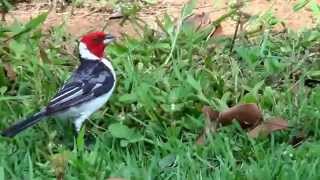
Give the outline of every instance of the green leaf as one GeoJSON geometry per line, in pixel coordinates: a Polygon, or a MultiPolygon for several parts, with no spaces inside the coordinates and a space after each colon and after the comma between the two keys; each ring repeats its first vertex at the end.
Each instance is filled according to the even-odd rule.
{"type": "Polygon", "coordinates": [[[4,180],[5,178],[5,174],[4,169],[1,165],[0,168],[0,180],[4,180]]]}
{"type": "Polygon", "coordinates": [[[143,140],[143,136],[140,134],[135,132],[135,131],[120,123],[113,123],[115,124],[111,124],[108,129],[113,137],[117,138],[121,138],[120,145],[123,147],[127,146],[130,143],[134,143],[143,140]]]}
{"type": "Polygon", "coordinates": [[[253,67],[258,63],[260,50],[256,47],[239,47],[235,49],[237,50],[236,51],[239,56],[245,61],[249,64],[249,66],[253,67]]]}
{"type": "Polygon", "coordinates": [[[8,0],[2,0],[2,4],[0,3],[1,4],[0,9],[1,11],[1,8],[7,9],[7,10],[12,8],[13,7],[12,4],[10,4],[8,0]]]}
{"type": "Polygon", "coordinates": [[[8,82],[8,80],[7,80],[4,68],[1,66],[0,67],[0,86],[6,86],[8,82]]]}
{"type": "Polygon", "coordinates": [[[269,57],[271,58],[267,58],[264,62],[265,67],[267,71],[267,72],[271,73],[271,74],[280,72],[282,70],[283,64],[281,63],[280,62],[277,58],[273,57],[269,57]]]}
{"type": "Polygon", "coordinates": [[[320,17],[319,18],[320,12],[320,4],[316,1],[318,0],[313,0],[310,5],[310,8],[315,16],[316,17],[319,19],[320,17]]]}
{"type": "Polygon", "coordinates": [[[9,88],[5,86],[1,86],[3,87],[0,87],[0,95],[4,95],[4,94],[8,89],[9,88]]]}
{"type": "Polygon", "coordinates": [[[29,151],[27,155],[28,156],[28,160],[29,170],[29,179],[33,179],[34,176],[33,171],[33,164],[29,151]]]}
{"type": "Polygon", "coordinates": [[[296,12],[305,7],[311,0],[301,0],[293,6],[293,10],[296,12]]]}
{"type": "Polygon", "coordinates": [[[120,142],[120,146],[123,147],[125,147],[129,145],[129,141],[127,140],[122,139],[120,142]]]}
{"type": "Polygon", "coordinates": [[[124,94],[120,96],[118,100],[123,103],[128,104],[129,104],[133,103],[137,101],[137,97],[136,94],[130,93],[132,94],[124,94]]]}
{"type": "Polygon", "coordinates": [[[252,93],[248,93],[246,94],[241,98],[240,102],[245,103],[257,103],[258,102],[258,98],[253,94],[252,93]]]}
{"type": "Polygon", "coordinates": [[[249,93],[245,94],[241,99],[241,102],[246,103],[256,103],[258,102],[259,94],[258,92],[264,84],[264,80],[261,81],[255,84],[255,86],[251,89],[249,93]]]}
{"type": "Polygon", "coordinates": [[[174,154],[170,154],[161,159],[158,163],[159,167],[162,169],[172,166],[173,164],[176,160],[176,155],[174,154]]]}
{"type": "Polygon", "coordinates": [[[115,124],[111,124],[108,129],[109,129],[110,132],[113,137],[120,138],[129,139],[130,137],[133,133],[133,131],[126,126],[122,124],[118,123],[113,123],[115,124]]]}
{"type": "Polygon", "coordinates": [[[10,46],[10,50],[12,50],[18,58],[22,56],[24,53],[25,55],[26,46],[25,44],[17,42],[18,41],[13,40],[11,42],[10,40],[9,48],[10,46]]]}
{"type": "Polygon", "coordinates": [[[274,90],[270,87],[266,87],[263,94],[261,101],[262,101],[262,105],[266,108],[271,108],[273,104],[274,98],[274,97],[276,94],[274,90]]]}
{"type": "Polygon", "coordinates": [[[154,96],[151,89],[151,85],[146,83],[142,83],[141,85],[136,88],[137,89],[137,93],[136,94],[138,98],[138,100],[144,107],[148,109],[152,109],[155,105],[154,98],[153,98],[154,96]]]}
{"type": "Polygon", "coordinates": [[[17,100],[24,100],[29,99],[33,96],[0,96],[0,103],[2,101],[17,100]]]}
{"type": "Polygon", "coordinates": [[[197,1],[195,0],[190,0],[188,4],[187,2],[186,6],[185,4],[182,10],[182,17],[183,19],[191,15],[193,10],[195,7],[197,1]]]}
{"type": "Polygon", "coordinates": [[[30,31],[37,28],[40,25],[45,21],[48,15],[48,12],[44,12],[46,13],[43,13],[32,19],[26,24],[24,26],[22,30],[20,30],[20,32],[13,36],[18,36],[22,34],[30,31]]]}
{"type": "Polygon", "coordinates": [[[254,95],[258,95],[258,92],[264,84],[264,80],[261,81],[255,84],[254,88],[249,92],[253,93],[254,95]]]}
{"type": "Polygon", "coordinates": [[[30,29],[34,29],[44,22],[46,19],[48,15],[48,12],[45,12],[32,19],[26,24],[25,25],[24,27],[27,29],[27,28],[30,29]]]}
{"type": "Polygon", "coordinates": [[[79,134],[78,135],[76,140],[77,142],[77,150],[79,151],[83,151],[85,147],[84,135],[85,131],[85,127],[82,127],[79,134]]]}
{"type": "Polygon", "coordinates": [[[312,92],[311,98],[314,102],[315,107],[320,107],[320,88],[317,89],[312,92]]]}
{"type": "Polygon", "coordinates": [[[313,78],[320,78],[320,70],[316,70],[314,71],[310,71],[306,73],[308,77],[309,76],[313,78]]]}
{"type": "Polygon", "coordinates": [[[171,36],[173,35],[174,29],[174,23],[171,18],[168,14],[165,14],[163,20],[163,26],[165,31],[171,36]]]}
{"type": "Polygon", "coordinates": [[[192,75],[188,73],[187,77],[187,81],[192,87],[198,91],[201,91],[201,85],[199,81],[196,81],[192,75]]]}

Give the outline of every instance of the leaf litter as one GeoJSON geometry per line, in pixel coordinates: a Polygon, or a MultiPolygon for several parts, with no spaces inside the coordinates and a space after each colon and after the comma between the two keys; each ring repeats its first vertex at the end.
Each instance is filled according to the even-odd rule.
{"type": "Polygon", "coordinates": [[[6,72],[6,74],[7,78],[11,81],[16,81],[17,77],[16,72],[14,70],[13,66],[9,63],[4,63],[3,65],[6,72]]]}
{"type": "Polygon", "coordinates": [[[244,104],[236,105],[222,112],[214,110],[207,106],[203,107],[202,111],[205,117],[205,126],[203,131],[196,140],[196,144],[200,145],[205,144],[206,135],[210,133],[218,133],[218,128],[222,126],[226,126],[231,124],[235,121],[238,122],[243,129],[247,130],[247,135],[251,138],[256,138],[260,136],[265,136],[277,131],[283,130],[287,130],[289,126],[287,120],[279,117],[271,118],[265,121],[263,119],[263,114],[261,110],[256,103],[250,103],[244,104]]]}

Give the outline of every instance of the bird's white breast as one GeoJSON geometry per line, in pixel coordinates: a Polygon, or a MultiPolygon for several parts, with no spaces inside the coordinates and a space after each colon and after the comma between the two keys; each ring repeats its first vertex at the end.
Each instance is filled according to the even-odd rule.
{"type": "Polygon", "coordinates": [[[93,113],[103,106],[109,99],[111,96],[114,90],[116,83],[116,77],[115,72],[111,63],[106,59],[101,59],[101,60],[111,71],[114,78],[114,82],[113,86],[110,90],[110,91],[102,95],[84,103],[80,105],[73,107],[69,108],[68,110],[64,112],[59,114],[58,116],[64,118],[75,118],[75,121],[82,121],[80,122],[76,122],[76,124],[82,124],[82,122],[86,119],[93,113]]]}

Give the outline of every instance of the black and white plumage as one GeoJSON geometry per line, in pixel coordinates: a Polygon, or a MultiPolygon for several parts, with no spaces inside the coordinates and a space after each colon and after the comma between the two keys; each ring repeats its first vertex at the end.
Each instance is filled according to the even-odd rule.
{"type": "MultiPolygon", "coordinates": [[[[46,107],[29,118],[14,125],[5,130],[0,134],[3,136],[12,137],[23,130],[35,124],[42,119],[51,116],[57,116],[64,119],[73,119],[77,131],[79,131],[83,123],[90,115],[96,111],[106,103],[112,94],[116,83],[116,76],[111,63],[106,59],[102,57],[103,53],[99,52],[94,45],[90,44],[90,37],[79,44],[80,59],[81,63],[68,80],[64,84],[57,93],[51,100],[46,107]]],[[[105,45],[112,41],[113,37],[109,35],[105,35],[102,43],[105,45]]],[[[93,42],[97,40],[96,36],[93,32],[92,38],[93,42]]],[[[97,33],[101,36],[101,33],[97,33]]]]}

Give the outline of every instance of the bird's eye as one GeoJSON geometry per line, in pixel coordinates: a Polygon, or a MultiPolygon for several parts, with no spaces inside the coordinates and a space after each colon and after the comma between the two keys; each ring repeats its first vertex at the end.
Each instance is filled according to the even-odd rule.
{"type": "Polygon", "coordinates": [[[94,39],[93,37],[93,42],[97,43],[101,43],[101,39],[99,37],[95,37],[94,39]]]}

